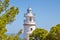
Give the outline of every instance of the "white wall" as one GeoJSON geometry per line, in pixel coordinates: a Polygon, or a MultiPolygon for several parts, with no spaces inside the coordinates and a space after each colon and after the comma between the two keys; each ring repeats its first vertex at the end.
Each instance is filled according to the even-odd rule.
{"type": "Polygon", "coordinates": [[[24,26],[24,38],[29,38],[29,34],[33,32],[34,29],[35,31],[35,26],[24,26]],[[32,31],[31,29],[32,27],[32,31]]]}

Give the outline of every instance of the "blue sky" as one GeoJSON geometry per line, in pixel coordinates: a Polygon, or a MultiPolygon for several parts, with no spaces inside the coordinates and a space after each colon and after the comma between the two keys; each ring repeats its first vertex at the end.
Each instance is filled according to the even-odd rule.
{"type": "Polygon", "coordinates": [[[24,19],[24,13],[28,12],[27,11],[27,8],[30,6],[32,9],[34,14],[35,13],[36,16],[35,17],[36,22],[35,20],[36,24],[36,27],[43,28],[49,31],[52,26],[56,26],[55,25],[60,23],[60,0],[10,0],[10,6],[13,6],[18,7],[20,12],[19,13],[16,17],[16,20],[12,23],[7,25],[7,31],[8,29],[7,33],[17,33],[19,30],[24,28],[23,24],[24,22],[23,23],[24,19]]]}

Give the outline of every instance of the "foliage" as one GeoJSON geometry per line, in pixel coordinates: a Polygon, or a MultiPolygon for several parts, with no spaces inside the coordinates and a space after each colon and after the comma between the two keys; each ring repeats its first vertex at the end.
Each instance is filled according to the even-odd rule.
{"type": "MultiPolygon", "coordinates": [[[[6,25],[14,21],[15,19],[16,14],[17,15],[19,11],[17,7],[16,9],[14,6],[9,7],[9,0],[0,0],[0,40],[4,39],[5,40],[6,37],[7,39],[7,35],[4,33],[7,32],[6,25]]],[[[8,37],[10,38],[12,37],[8,37]]],[[[17,36],[16,35],[16,37],[17,37],[17,36]]],[[[10,40],[11,39],[9,39],[9,40],[10,40]]]]}
{"type": "Polygon", "coordinates": [[[38,40],[39,39],[39,40],[60,40],[60,24],[57,24],[56,26],[53,26],[51,29],[49,33],[45,30],[44,29],[40,29],[38,28],[33,31],[32,34],[30,34],[30,40],[33,40],[34,39],[34,40],[38,40]],[[37,38],[39,38],[37,39],[37,38]]]}
{"type": "Polygon", "coordinates": [[[11,36],[7,36],[9,37],[5,40],[18,40],[19,39],[18,35],[14,36],[10,35],[11,36]]]}
{"type": "Polygon", "coordinates": [[[17,35],[21,35],[22,33],[22,29],[20,29],[18,33],[17,34],[17,35]]]}
{"type": "Polygon", "coordinates": [[[22,34],[22,28],[16,35],[12,34],[9,36],[8,36],[6,40],[20,40],[22,39],[18,36],[21,34],[22,34]]]}
{"type": "Polygon", "coordinates": [[[48,32],[48,31],[43,29],[37,28],[31,33],[33,34],[30,34],[30,40],[43,40],[46,36],[48,32]]]}
{"type": "Polygon", "coordinates": [[[52,27],[48,35],[47,34],[46,40],[60,40],[60,24],[55,25],[57,26],[52,27]]]}

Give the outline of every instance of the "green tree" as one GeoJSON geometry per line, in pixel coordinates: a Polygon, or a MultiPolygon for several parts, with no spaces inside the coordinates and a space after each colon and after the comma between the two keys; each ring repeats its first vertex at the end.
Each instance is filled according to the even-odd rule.
{"type": "Polygon", "coordinates": [[[50,31],[46,37],[46,40],[60,40],[60,24],[55,25],[57,26],[52,27],[50,31]]]}
{"type": "Polygon", "coordinates": [[[14,40],[21,40],[21,38],[19,38],[19,35],[23,34],[22,33],[22,29],[20,29],[18,33],[14,36],[14,40]]]}
{"type": "Polygon", "coordinates": [[[17,35],[21,35],[22,33],[22,29],[20,29],[18,33],[17,34],[17,35]]]}
{"type": "Polygon", "coordinates": [[[15,34],[10,34],[12,35],[8,36],[6,40],[23,40],[18,36],[22,34],[22,29],[20,29],[18,33],[14,35],[15,34]]]}
{"type": "Polygon", "coordinates": [[[44,40],[44,39],[46,36],[48,32],[48,31],[43,29],[37,28],[31,33],[33,34],[30,34],[30,40],[44,40]]]}
{"type": "Polygon", "coordinates": [[[17,15],[19,11],[17,7],[16,9],[14,6],[9,7],[9,0],[0,0],[0,40],[2,40],[2,38],[5,39],[7,37],[5,33],[6,31],[7,33],[6,25],[14,21],[15,19],[16,14],[17,15]]]}

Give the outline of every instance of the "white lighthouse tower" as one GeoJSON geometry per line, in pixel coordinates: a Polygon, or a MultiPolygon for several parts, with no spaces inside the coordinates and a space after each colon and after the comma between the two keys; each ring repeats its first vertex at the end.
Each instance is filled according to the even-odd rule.
{"type": "Polygon", "coordinates": [[[35,22],[34,17],[35,17],[32,12],[32,10],[33,9],[29,8],[28,7],[27,12],[24,16],[25,17],[24,22],[24,38],[28,40],[29,40],[29,33],[30,35],[33,31],[34,29],[35,31],[35,22]]]}

